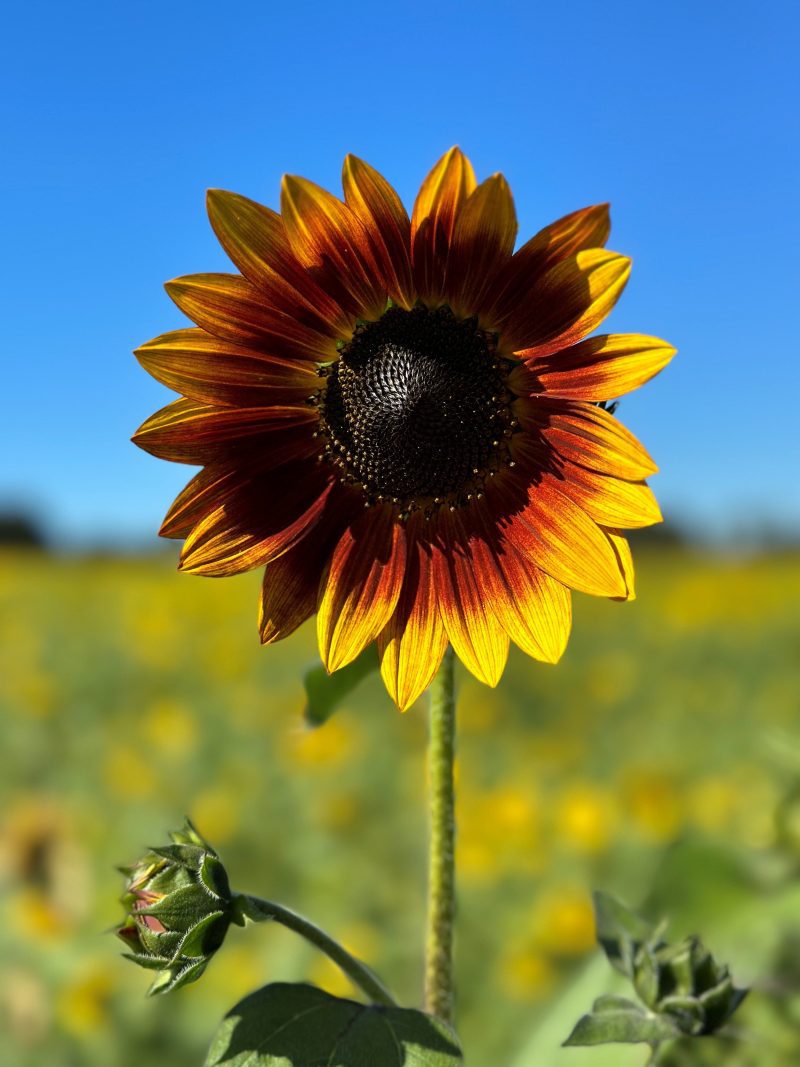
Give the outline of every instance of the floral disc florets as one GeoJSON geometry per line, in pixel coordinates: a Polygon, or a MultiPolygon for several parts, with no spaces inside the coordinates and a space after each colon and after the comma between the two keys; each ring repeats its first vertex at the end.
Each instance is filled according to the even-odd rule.
{"type": "Polygon", "coordinates": [[[466,495],[479,491],[484,476],[502,461],[503,444],[512,422],[504,379],[505,365],[496,355],[494,336],[479,328],[475,319],[457,319],[448,307],[403,309],[393,306],[377,321],[362,323],[341,352],[339,361],[328,368],[322,415],[327,457],[345,469],[348,479],[361,484],[369,500],[390,500],[412,509],[426,502],[465,503],[466,495]]]}

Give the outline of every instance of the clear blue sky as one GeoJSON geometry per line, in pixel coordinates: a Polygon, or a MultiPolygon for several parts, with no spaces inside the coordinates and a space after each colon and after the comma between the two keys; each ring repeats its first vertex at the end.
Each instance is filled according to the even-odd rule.
{"type": "Polygon", "coordinates": [[[800,161],[798,65],[800,10],[794,2],[551,3],[467,2],[206,3],[14,4],[4,17],[0,57],[2,136],[2,301],[3,395],[0,499],[32,502],[68,539],[149,538],[190,470],[145,456],[127,441],[135,426],[170,397],[137,366],[130,349],[184,320],[160,287],[174,275],[227,267],[204,216],[205,187],[227,187],[276,207],[280,176],[288,170],[337,189],[342,157],[351,150],[384,171],[409,205],[421,178],[444,149],[457,142],[472,158],[480,177],[502,169],[515,191],[522,237],[578,206],[610,199],[613,221],[611,248],[634,256],[633,277],[611,321],[613,329],[661,334],[681,350],[669,370],[621,405],[620,417],[643,438],[663,468],[653,483],[667,513],[723,533],[757,518],[787,524],[800,521],[797,337],[800,161]]]}

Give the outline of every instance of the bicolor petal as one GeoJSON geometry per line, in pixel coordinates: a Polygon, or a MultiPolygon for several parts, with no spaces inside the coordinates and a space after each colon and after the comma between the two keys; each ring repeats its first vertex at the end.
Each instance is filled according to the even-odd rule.
{"type": "Polygon", "coordinates": [[[542,359],[535,353],[519,353],[528,360],[513,371],[510,380],[511,387],[521,394],[548,393],[564,398],[588,401],[606,401],[625,394],[646,383],[667,365],[677,352],[673,347],[657,338],[633,334],[614,334],[592,337],[563,351],[558,351],[542,359]]]}
{"type": "Polygon", "coordinates": [[[509,187],[502,175],[496,174],[477,186],[464,203],[456,219],[445,281],[448,300],[455,313],[462,316],[479,315],[483,309],[486,293],[492,281],[511,259],[517,231],[516,212],[509,187]]]}
{"type": "Polygon", "coordinates": [[[313,364],[306,361],[293,361],[266,354],[255,349],[223,341],[201,329],[194,328],[172,331],[155,338],[136,349],[135,354],[142,366],[158,381],[190,399],[211,404],[245,407],[259,407],[274,403],[302,403],[321,388],[319,377],[313,364]]]}
{"type": "Polygon", "coordinates": [[[366,319],[379,318],[385,308],[388,294],[366,230],[358,216],[343,202],[307,179],[286,175],[283,180],[281,194],[281,212],[290,244],[295,257],[336,300],[358,317],[366,319]]]}
{"type": "Polygon", "coordinates": [[[336,357],[336,347],[334,339],[302,323],[290,313],[268,306],[257,288],[241,276],[216,273],[204,273],[178,278],[165,284],[168,295],[189,318],[209,333],[225,341],[252,347],[271,355],[292,359],[323,361],[336,357]]]}
{"type": "Polygon", "coordinates": [[[519,398],[514,402],[513,409],[523,428],[539,436],[562,457],[592,470],[631,480],[641,479],[657,472],[657,465],[635,436],[607,411],[592,404],[575,401],[564,401],[541,396],[519,398]]]}
{"type": "Polygon", "coordinates": [[[433,579],[437,594],[439,609],[447,635],[456,654],[475,677],[489,686],[496,686],[504,669],[508,653],[509,639],[483,595],[477,579],[476,543],[479,539],[457,512],[442,509],[433,519],[430,539],[433,579]]]}
{"type": "Polygon", "coordinates": [[[383,176],[365,162],[349,154],[345,159],[342,178],[346,204],[361,220],[369,237],[375,259],[380,268],[385,288],[394,302],[407,309],[413,306],[416,296],[412,282],[410,251],[410,219],[397,193],[383,176]]]}
{"type": "Polygon", "coordinates": [[[203,464],[239,453],[244,446],[268,452],[275,443],[290,450],[296,445],[311,441],[313,428],[318,420],[317,413],[307,406],[278,405],[242,408],[218,407],[182,398],[168,404],[145,421],[131,439],[140,447],[156,457],[189,464],[203,464]],[[288,441],[273,437],[274,433],[292,428],[299,432],[288,441]]]}
{"type": "Polygon", "coordinates": [[[390,619],[399,599],[406,559],[404,527],[394,519],[392,508],[387,505],[380,505],[369,509],[347,528],[335,548],[328,569],[321,582],[317,621],[318,640],[322,661],[328,671],[333,671],[354,660],[366,646],[375,639],[390,619]]]}
{"type": "Polygon", "coordinates": [[[477,184],[471,163],[458,147],[453,147],[437,162],[423,182],[413,208],[410,233],[413,276],[418,295],[428,306],[436,306],[443,301],[445,276],[448,264],[451,240],[459,213],[469,195],[473,192],[477,184]]]}
{"type": "Polygon", "coordinates": [[[525,360],[544,357],[578,342],[597,327],[611,311],[630,275],[631,262],[627,257],[599,249],[589,249],[557,263],[546,271],[530,293],[528,299],[519,305],[500,328],[501,344],[505,350],[515,352],[518,358],[525,360]]]}
{"type": "Polygon", "coordinates": [[[279,557],[298,543],[323,516],[336,482],[316,464],[306,463],[282,468],[280,474],[250,479],[237,496],[213,511],[195,527],[184,543],[179,566],[181,571],[212,577],[228,576],[263,566],[279,557]]]}
{"type": "Polygon", "coordinates": [[[407,710],[429,685],[438,670],[448,643],[447,635],[437,605],[437,594],[432,575],[430,548],[408,530],[407,567],[398,603],[389,621],[378,636],[378,645],[381,661],[381,673],[388,692],[401,711],[407,710]]]}
{"type": "Polygon", "coordinates": [[[604,247],[610,232],[608,204],[600,204],[571,213],[541,230],[515,253],[510,261],[492,279],[483,314],[491,328],[500,328],[529,298],[543,274],[557,263],[587,249],[604,247]]]}

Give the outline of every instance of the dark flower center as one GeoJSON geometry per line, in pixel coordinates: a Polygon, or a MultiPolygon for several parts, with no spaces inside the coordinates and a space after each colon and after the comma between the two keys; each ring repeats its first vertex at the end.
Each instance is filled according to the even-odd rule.
{"type": "Polygon", "coordinates": [[[389,499],[413,508],[428,500],[438,503],[446,499],[460,504],[464,495],[479,490],[482,480],[494,466],[511,421],[501,362],[495,354],[493,336],[479,329],[475,320],[457,319],[447,307],[432,311],[419,306],[410,311],[392,307],[379,320],[359,326],[350,342],[342,349],[339,361],[329,368],[322,406],[322,424],[329,458],[344,468],[350,480],[360,483],[370,499],[389,499]]]}

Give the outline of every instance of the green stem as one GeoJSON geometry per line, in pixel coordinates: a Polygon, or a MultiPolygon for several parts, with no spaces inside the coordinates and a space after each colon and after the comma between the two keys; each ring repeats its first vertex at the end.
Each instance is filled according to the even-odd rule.
{"type": "Polygon", "coordinates": [[[651,1053],[649,1058],[645,1067],[652,1067],[657,1064],[661,1046],[660,1042],[650,1044],[651,1053]]]}
{"type": "Polygon", "coordinates": [[[453,1018],[453,929],[455,905],[455,804],[454,781],[455,731],[454,659],[452,649],[448,647],[439,671],[430,688],[430,725],[428,759],[430,828],[428,904],[425,980],[425,1007],[428,1012],[449,1023],[453,1018]]]}
{"type": "Polygon", "coordinates": [[[343,946],[310,921],[281,905],[245,894],[236,894],[235,899],[241,916],[255,922],[266,921],[275,921],[298,934],[325,954],[337,965],[372,1002],[388,1006],[395,1006],[396,1002],[377,976],[364,964],[345,950],[343,946]]]}

